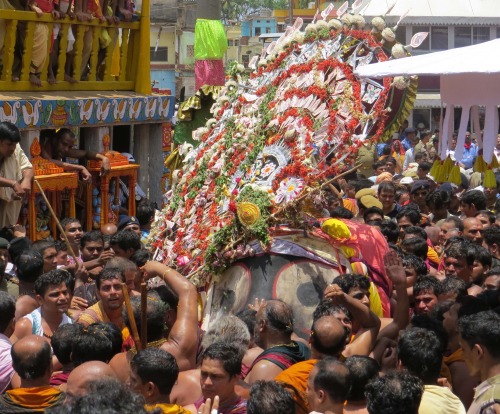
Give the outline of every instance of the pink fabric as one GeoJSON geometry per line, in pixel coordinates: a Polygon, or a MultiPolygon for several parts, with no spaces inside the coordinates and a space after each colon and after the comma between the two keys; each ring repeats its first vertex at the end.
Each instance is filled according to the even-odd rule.
{"type": "Polygon", "coordinates": [[[200,60],[195,62],[195,87],[196,91],[205,85],[216,86],[223,86],[225,83],[225,74],[222,60],[200,60]]]}
{"type": "Polygon", "coordinates": [[[11,349],[12,345],[8,337],[0,333],[0,394],[3,394],[6,389],[9,385],[11,381],[14,372],[12,366],[11,349]]]}

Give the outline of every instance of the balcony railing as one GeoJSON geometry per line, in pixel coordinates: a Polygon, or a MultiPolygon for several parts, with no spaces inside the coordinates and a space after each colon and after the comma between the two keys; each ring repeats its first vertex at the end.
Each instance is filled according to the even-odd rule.
{"type": "Polygon", "coordinates": [[[34,12],[7,10],[0,10],[0,19],[5,20],[5,33],[2,68],[0,79],[0,91],[72,91],[135,90],[139,92],[147,93],[149,80],[149,16],[141,19],[141,22],[121,22],[117,24],[100,23],[97,19],[81,22],[67,16],[63,19],[54,20],[50,14],[46,13],[40,18],[34,12]],[[30,83],[30,65],[32,60],[35,26],[40,23],[46,24],[49,30],[48,43],[49,54],[51,49],[52,30],[56,24],[60,25],[60,39],[57,60],[57,69],[54,73],[56,84],[49,84],[48,77],[49,55],[45,61],[43,67],[39,69],[42,86],[38,87],[30,83]],[[85,80],[81,80],[81,73],[85,34],[89,29],[92,33],[92,51],[90,57],[88,75],[85,80]],[[71,27],[75,40],[73,52],[74,59],[70,75],[78,82],[72,83],[65,81],[65,69],[67,56],[68,34],[71,27]],[[16,37],[24,36],[20,73],[14,73],[16,37]],[[101,49],[99,41],[102,29],[107,30],[112,42],[106,49],[101,49]],[[119,46],[119,70],[112,71],[114,44],[119,46]],[[13,75],[19,80],[13,81],[13,75]]]}

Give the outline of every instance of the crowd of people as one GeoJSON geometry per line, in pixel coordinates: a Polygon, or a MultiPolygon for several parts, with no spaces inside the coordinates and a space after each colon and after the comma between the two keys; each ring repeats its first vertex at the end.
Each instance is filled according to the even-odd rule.
{"type": "MultiPolygon", "coordinates": [[[[150,252],[142,247],[154,216],[154,208],[146,202],[138,207],[137,217],[123,216],[118,225],[109,223],[85,234],[77,218],[62,219],[63,234],[56,240],[30,241],[21,226],[13,226],[0,241],[0,413],[168,413],[273,414],[332,413],[407,414],[491,413],[500,412],[500,225],[499,204],[500,176],[497,188],[481,188],[481,179],[469,172],[472,161],[462,160],[463,182],[460,186],[449,183],[437,184],[429,174],[435,137],[406,128],[401,139],[379,146],[366,144],[358,155],[363,164],[359,174],[333,184],[326,193],[325,216],[349,222],[361,222],[377,228],[388,242],[383,269],[392,285],[390,315],[383,315],[375,305],[369,274],[348,273],[335,277],[320,296],[307,338],[296,336],[292,307],[281,300],[258,300],[236,314],[215,314],[201,329],[198,289],[180,273],[150,258],[150,252]],[[144,319],[147,325],[146,348],[134,342],[134,329],[141,333],[144,319]],[[140,295],[147,283],[147,299],[140,295]]],[[[22,196],[22,180],[0,178],[0,185],[22,196]]],[[[0,158],[6,141],[15,151],[16,140],[0,140],[0,158]]]]}

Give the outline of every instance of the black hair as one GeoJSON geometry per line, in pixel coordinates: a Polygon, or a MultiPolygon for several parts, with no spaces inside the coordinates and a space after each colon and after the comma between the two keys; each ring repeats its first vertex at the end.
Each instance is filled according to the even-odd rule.
{"type": "Polygon", "coordinates": [[[136,266],[141,267],[145,265],[148,260],[150,260],[150,252],[146,249],[140,249],[136,251],[135,251],[131,257],[130,256],[130,260],[136,264],[136,266]]]}
{"type": "Polygon", "coordinates": [[[73,323],[71,324],[66,324],[59,326],[52,336],[51,343],[52,348],[56,357],[61,364],[69,364],[71,361],[71,355],[73,351],[73,347],[75,342],[83,330],[83,326],[77,323],[73,323]]]}
{"type": "Polygon", "coordinates": [[[441,284],[439,280],[435,277],[428,275],[417,278],[415,282],[413,288],[415,298],[418,295],[423,292],[432,292],[437,297],[441,292],[441,284]]]}
{"type": "Polygon", "coordinates": [[[73,345],[72,360],[75,367],[80,365],[86,362],[95,360],[107,363],[117,354],[121,352],[123,339],[120,329],[111,323],[98,322],[90,325],[86,328],[84,328],[73,345]]]}
{"type": "Polygon", "coordinates": [[[137,268],[136,264],[132,261],[126,258],[120,256],[116,256],[107,261],[107,262],[104,267],[105,268],[115,268],[117,269],[124,274],[129,271],[133,271],[136,272],[137,268]]]}
{"type": "Polygon", "coordinates": [[[267,381],[259,380],[253,384],[250,390],[250,396],[247,402],[247,414],[296,414],[296,406],[292,395],[280,384],[274,381],[267,381]]]}
{"type": "Polygon", "coordinates": [[[116,245],[124,250],[132,249],[135,251],[141,249],[141,245],[140,238],[135,232],[128,230],[121,230],[112,236],[110,240],[110,246],[116,245]]]}
{"type": "Polygon", "coordinates": [[[363,214],[363,219],[366,224],[367,221],[367,217],[372,214],[378,214],[382,217],[382,221],[384,219],[384,215],[383,210],[377,207],[371,207],[367,209],[366,209],[363,214]]]}
{"type": "Polygon", "coordinates": [[[386,157],[384,161],[385,161],[386,165],[389,163],[393,164],[395,167],[397,164],[397,162],[395,158],[391,156],[387,157],[386,157]]]}
{"type": "Polygon", "coordinates": [[[404,252],[413,254],[420,258],[424,260],[427,258],[428,250],[428,246],[426,240],[415,237],[407,238],[402,241],[401,247],[404,252]]]}
{"type": "Polygon", "coordinates": [[[465,231],[464,230],[464,228],[463,221],[459,218],[455,216],[450,216],[443,221],[443,223],[447,223],[452,222],[454,223],[456,228],[461,232],[465,231]]]}
{"type": "Polygon", "coordinates": [[[405,217],[415,226],[417,226],[420,222],[421,218],[419,210],[413,207],[409,206],[404,206],[397,215],[396,218],[399,221],[401,218],[405,217]]]}
{"type": "Polygon", "coordinates": [[[342,206],[338,206],[331,210],[329,214],[331,218],[341,218],[351,220],[354,216],[354,215],[351,211],[346,208],[342,206]]]}
{"type": "Polygon", "coordinates": [[[397,224],[393,220],[387,219],[383,219],[380,225],[381,231],[384,237],[387,239],[388,243],[397,243],[400,235],[399,228],[397,224]]]}
{"type": "MultiPolygon", "coordinates": [[[[148,414],[144,406],[145,402],[142,396],[133,392],[127,387],[116,379],[108,378],[94,381],[89,384],[88,391],[85,395],[76,397],[69,402],[55,408],[57,414],[77,413],[80,414],[93,414],[97,413],[110,414],[148,414]],[[59,407],[62,409],[58,412],[59,407]]],[[[149,412],[158,414],[157,410],[149,412]]],[[[54,408],[49,411],[54,413],[54,408]]]]}
{"type": "Polygon", "coordinates": [[[490,225],[492,225],[495,223],[496,217],[494,213],[488,210],[481,210],[476,213],[475,217],[477,217],[481,215],[483,215],[487,217],[490,225]]]}
{"type": "Polygon", "coordinates": [[[68,135],[72,138],[75,138],[75,135],[72,130],[71,130],[67,128],[62,128],[58,130],[56,134],[56,138],[59,140],[60,139],[66,135],[68,135]]]}
{"type": "Polygon", "coordinates": [[[47,240],[38,240],[33,243],[31,247],[32,249],[37,251],[38,252],[43,256],[44,253],[46,249],[53,247],[55,248],[55,244],[53,241],[47,240]]]}
{"type": "Polygon", "coordinates": [[[228,373],[230,377],[241,375],[241,367],[243,356],[243,354],[240,348],[231,344],[228,344],[221,341],[216,341],[207,347],[202,356],[202,361],[206,359],[219,360],[222,364],[224,370],[228,373]]]}
{"type": "Polygon", "coordinates": [[[461,259],[465,258],[468,266],[472,266],[474,263],[476,250],[474,247],[470,248],[472,243],[468,240],[462,237],[454,237],[449,239],[445,246],[444,253],[444,258],[449,257],[457,259],[461,259]]]}
{"type": "MultiPolygon", "coordinates": [[[[163,338],[164,330],[165,314],[168,309],[167,306],[154,291],[149,291],[147,299],[147,307],[146,311],[147,317],[147,341],[149,342],[156,341],[163,338]]],[[[141,332],[141,311],[142,305],[140,296],[131,297],[131,304],[138,332],[141,332]]],[[[125,306],[122,312],[124,321],[128,328],[131,329],[129,317],[125,306]]]]}
{"type": "Polygon", "coordinates": [[[313,382],[314,388],[316,390],[321,389],[325,391],[332,402],[342,404],[346,401],[349,392],[351,388],[351,377],[349,369],[345,364],[332,357],[325,357],[316,363],[317,372],[313,382]]]}
{"type": "Polygon", "coordinates": [[[437,336],[441,344],[441,349],[443,354],[447,350],[448,342],[448,335],[445,329],[444,329],[442,321],[431,315],[422,314],[420,315],[413,315],[410,324],[412,327],[421,328],[431,331],[437,336]]]}
{"type": "Polygon", "coordinates": [[[458,298],[467,295],[467,284],[461,279],[455,276],[448,276],[440,282],[440,294],[452,293],[458,298]]]}
{"type": "Polygon", "coordinates": [[[373,182],[370,180],[366,178],[364,178],[354,182],[355,193],[363,189],[370,188],[373,186],[373,182]]]}
{"type": "Polygon", "coordinates": [[[378,161],[374,162],[372,165],[373,170],[375,170],[380,167],[383,166],[385,167],[386,166],[386,162],[384,160],[378,161]]]}
{"type": "Polygon", "coordinates": [[[367,409],[370,414],[418,414],[418,412],[423,392],[423,385],[420,379],[414,375],[404,370],[402,371],[392,371],[383,376],[375,378],[367,384],[365,394],[367,401],[367,409]]]}
{"type": "Polygon", "coordinates": [[[457,299],[457,303],[461,305],[457,313],[458,318],[465,316],[467,316],[481,312],[490,310],[488,302],[481,298],[475,296],[465,295],[457,299]]]}
{"type": "Polygon", "coordinates": [[[58,286],[65,282],[67,288],[70,293],[72,293],[74,289],[75,281],[73,275],[69,272],[63,269],[55,269],[41,275],[41,276],[36,279],[34,286],[35,293],[43,297],[47,291],[50,286],[58,286]]]}
{"type": "Polygon", "coordinates": [[[416,163],[420,164],[419,160],[421,160],[428,155],[423,151],[422,151],[415,153],[415,154],[414,158],[416,163]]]}
{"type": "Polygon", "coordinates": [[[76,218],[72,217],[69,217],[62,219],[60,223],[62,228],[66,231],[66,227],[68,224],[77,223],[81,224],[79,220],[76,218]]]}
{"type": "Polygon", "coordinates": [[[63,251],[67,252],[68,250],[66,243],[62,240],[56,240],[54,243],[54,247],[55,247],[57,252],[63,251]]]}
{"type": "Polygon", "coordinates": [[[93,231],[86,232],[82,237],[80,243],[80,247],[83,248],[85,247],[86,243],[93,242],[101,242],[104,246],[104,240],[103,235],[100,231],[96,230],[91,230],[93,231]]]}
{"type": "Polygon", "coordinates": [[[266,303],[265,309],[265,315],[269,328],[287,335],[291,335],[293,332],[293,313],[292,309],[289,305],[284,302],[280,300],[271,300],[266,303]]]}
{"type": "Polygon", "coordinates": [[[432,166],[430,163],[426,162],[422,162],[418,164],[418,169],[429,172],[432,166]]]}
{"type": "Polygon", "coordinates": [[[36,250],[31,249],[23,251],[19,256],[18,255],[14,263],[17,269],[17,275],[20,281],[30,283],[34,283],[38,277],[42,275],[43,271],[43,266],[44,264],[42,255],[36,250]]]}
{"type": "Polygon", "coordinates": [[[335,305],[331,299],[325,298],[322,299],[313,312],[312,320],[313,318],[313,323],[319,319],[324,316],[333,316],[340,312],[344,312],[347,317],[352,320],[352,316],[349,310],[343,305],[335,305]]]}
{"type": "MultiPolygon", "coordinates": [[[[310,339],[311,348],[323,355],[339,357],[345,347],[348,333],[348,330],[343,327],[344,331],[342,337],[338,338],[338,341],[333,343],[323,343],[322,336],[317,333],[317,328],[316,326],[321,319],[329,316],[322,316],[324,317],[314,320],[312,325],[310,339]]],[[[332,314],[330,317],[335,318],[332,314]]]]}
{"type": "Polygon", "coordinates": [[[410,226],[404,229],[404,231],[405,235],[409,234],[410,235],[415,235],[422,239],[426,241],[427,239],[427,235],[426,231],[422,228],[418,226],[410,226]]]}
{"type": "Polygon", "coordinates": [[[104,268],[98,275],[95,281],[96,286],[98,290],[99,290],[103,281],[107,280],[120,279],[123,283],[125,282],[125,278],[124,273],[119,270],[121,269],[115,268],[104,268]]]}
{"type": "Polygon", "coordinates": [[[436,334],[431,331],[421,328],[411,327],[402,332],[398,341],[398,358],[406,369],[420,378],[426,384],[432,385],[437,381],[440,372],[443,356],[441,343],[436,334]]]}
{"type": "Polygon", "coordinates": [[[234,315],[237,317],[242,321],[244,322],[248,329],[248,330],[253,338],[256,322],[256,310],[250,309],[244,309],[234,315]]]}
{"type": "Polygon", "coordinates": [[[491,276],[500,276],[500,266],[493,266],[485,275],[486,277],[491,276]]]}
{"type": "Polygon", "coordinates": [[[152,203],[150,202],[141,202],[137,207],[136,213],[136,217],[138,220],[140,225],[146,225],[151,222],[151,221],[155,216],[155,208],[154,208],[152,203]]]}
{"type": "Polygon", "coordinates": [[[494,360],[500,359],[500,316],[498,313],[491,311],[485,311],[462,317],[458,321],[460,337],[472,348],[477,344],[478,344],[485,348],[494,360]]]}
{"type": "Polygon", "coordinates": [[[0,290],[0,333],[4,333],[9,325],[11,323],[15,316],[16,305],[14,297],[8,293],[0,290]]]}
{"type": "Polygon", "coordinates": [[[490,252],[482,246],[475,243],[470,243],[469,248],[470,249],[474,249],[472,250],[474,251],[469,253],[474,255],[476,260],[484,266],[489,267],[491,267],[493,258],[490,252]]]}
{"type": "Polygon", "coordinates": [[[21,141],[21,137],[20,132],[16,125],[12,123],[8,122],[0,122],[0,141],[4,141],[6,140],[12,143],[18,143],[21,141]]]}
{"type": "Polygon", "coordinates": [[[178,378],[179,370],[176,360],[170,353],[158,348],[153,347],[139,351],[133,358],[130,364],[131,369],[141,378],[142,383],[151,382],[157,387],[161,394],[166,396],[170,395],[172,389],[178,378]]]}
{"type": "Polygon", "coordinates": [[[369,381],[378,376],[380,369],[378,362],[374,359],[367,356],[357,355],[349,357],[345,360],[345,365],[349,368],[351,380],[351,388],[347,397],[347,401],[360,402],[365,400],[365,387],[369,381]]]}
{"type": "Polygon", "coordinates": [[[338,276],[332,281],[332,284],[337,284],[341,288],[344,293],[348,294],[354,288],[359,288],[365,290],[369,290],[370,286],[370,280],[366,276],[358,274],[346,274],[338,276]]]}
{"type": "Polygon", "coordinates": [[[382,155],[386,155],[387,156],[391,154],[391,146],[386,144],[382,149],[382,155]]]}
{"type": "Polygon", "coordinates": [[[178,306],[179,299],[176,293],[168,285],[164,284],[154,288],[149,292],[156,292],[160,298],[167,307],[167,310],[172,309],[176,310],[178,306]]]}
{"type": "Polygon", "coordinates": [[[485,210],[487,207],[487,201],[486,197],[482,191],[476,190],[468,190],[462,195],[461,199],[461,203],[464,204],[470,205],[474,204],[475,208],[479,211],[480,210],[485,210]]]}
{"type": "Polygon", "coordinates": [[[394,192],[395,194],[396,189],[395,185],[393,182],[389,181],[384,181],[378,185],[378,189],[377,190],[379,196],[383,190],[390,191],[394,192]]]}
{"type": "Polygon", "coordinates": [[[488,246],[493,246],[493,244],[496,244],[500,249],[500,228],[495,226],[490,227],[483,230],[483,238],[485,242],[488,246]]]}
{"type": "Polygon", "coordinates": [[[406,268],[411,268],[415,270],[416,274],[417,277],[421,276],[425,276],[427,273],[427,267],[425,263],[425,260],[412,254],[407,254],[402,257],[403,265],[406,268]]]}
{"type": "Polygon", "coordinates": [[[43,377],[50,368],[52,363],[51,348],[48,342],[44,341],[36,351],[34,352],[18,354],[16,351],[16,346],[19,342],[14,344],[11,349],[12,364],[14,369],[21,379],[30,380],[35,380],[43,377]]]}

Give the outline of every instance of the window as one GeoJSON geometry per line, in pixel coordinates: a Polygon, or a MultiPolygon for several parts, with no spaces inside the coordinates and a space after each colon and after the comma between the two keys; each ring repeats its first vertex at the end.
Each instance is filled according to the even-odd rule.
{"type": "Polygon", "coordinates": [[[256,27],[255,30],[255,36],[260,36],[261,34],[261,29],[260,27],[256,27]]]}
{"type": "Polygon", "coordinates": [[[412,26],[412,36],[419,32],[427,32],[430,34],[428,36],[415,52],[422,51],[427,51],[448,50],[448,28],[438,26],[434,27],[424,26],[412,26]]]}
{"type": "Polygon", "coordinates": [[[477,44],[485,42],[490,40],[490,28],[488,27],[473,27],[472,30],[472,44],[477,44]]]}
{"type": "Polygon", "coordinates": [[[455,27],[455,47],[460,47],[469,46],[474,44],[478,44],[490,40],[490,27],[455,27]]]}
{"type": "Polygon", "coordinates": [[[448,27],[431,27],[431,50],[448,50],[448,27]]]}
{"type": "Polygon", "coordinates": [[[456,48],[460,47],[469,46],[472,44],[471,35],[471,27],[455,27],[455,36],[454,34],[455,46],[456,48]]]}
{"type": "Polygon", "coordinates": [[[194,58],[194,45],[187,45],[186,48],[186,57],[191,59],[194,58]]]}
{"type": "Polygon", "coordinates": [[[234,46],[239,46],[239,41],[240,40],[236,39],[234,41],[234,46]]]}
{"type": "Polygon", "coordinates": [[[228,46],[233,46],[234,44],[233,40],[229,40],[228,38],[228,46]]]}
{"type": "Polygon", "coordinates": [[[268,27],[264,30],[266,30],[266,33],[271,33],[271,28],[268,27]]]}
{"type": "Polygon", "coordinates": [[[153,62],[167,62],[168,60],[168,47],[159,47],[156,49],[155,47],[151,47],[150,50],[150,60],[153,62]]]}

